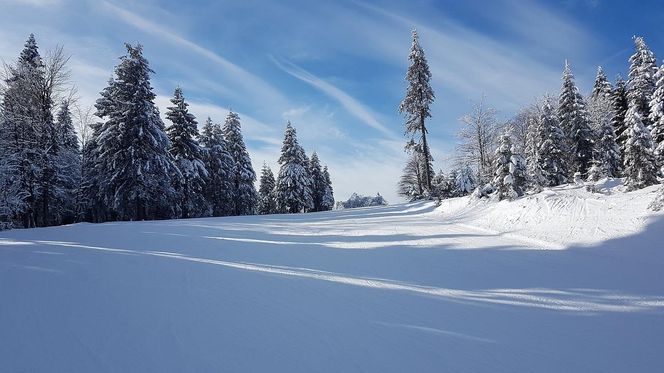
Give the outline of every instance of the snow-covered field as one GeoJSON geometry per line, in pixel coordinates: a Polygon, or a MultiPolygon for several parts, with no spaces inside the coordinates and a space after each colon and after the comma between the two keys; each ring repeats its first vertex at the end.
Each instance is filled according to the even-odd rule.
{"type": "Polygon", "coordinates": [[[555,189],[512,202],[490,203],[463,198],[447,201],[440,207],[425,203],[301,215],[218,218],[128,223],[86,224],[0,233],[0,372],[265,372],[663,372],[664,364],[664,216],[645,210],[656,188],[630,193],[617,192],[618,187],[607,184],[602,194],[591,194],[580,188],[555,189]]]}

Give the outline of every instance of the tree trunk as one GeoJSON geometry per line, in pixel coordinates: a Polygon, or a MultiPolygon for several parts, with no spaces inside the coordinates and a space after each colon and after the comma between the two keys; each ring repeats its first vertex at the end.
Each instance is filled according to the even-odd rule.
{"type": "Polygon", "coordinates": [[[427,144],[426,134],[426,130],[424,118],[424,111],[420,115],[420,128],[422,135],[422,142],[423,148],[422,152],[424,157],[424,162],[425,164],[424,169],[425,185],[428,192],[431,192],[431,177],[429,168],[430,164],[430,159],[429,148],[427,144]]]}

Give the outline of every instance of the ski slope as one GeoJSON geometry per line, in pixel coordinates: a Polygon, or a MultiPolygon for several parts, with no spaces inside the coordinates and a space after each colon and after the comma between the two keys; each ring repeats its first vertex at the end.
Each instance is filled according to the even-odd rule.
{"type": "Polygon", "coordinates": [[[655,188],[626,194],[608,186],[604,193],[588,193],[579,188],[557,189],[511,202],[487,202],[463,198],[447,201],[440,207],[424,203],[310,214],[74,225],[50,228],[0,232],[0,372],[569,372],[663,372],[664,340],[664,216],[646,212],[655,188]],[[622,211],[620,218],[607,213],[613,209],[622,211]],[[548,214],[534,214],[537,207],[548,214]]]}

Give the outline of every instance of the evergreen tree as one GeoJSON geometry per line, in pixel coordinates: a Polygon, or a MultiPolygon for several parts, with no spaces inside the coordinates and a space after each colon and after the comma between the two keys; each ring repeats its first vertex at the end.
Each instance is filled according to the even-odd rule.
{"type": "Polygon", "coordinates": [[[270,168],[264,163],[261,173],[259,192],[259,202],[258,213],[262,215],[273,214],[277,212],[277,205],[275,197],[275,192],[276,184],[274,176],[270,168]]]}
{"type": "Polygon", "coordinates": [[[321,211],[328,211],[333,209],[335,203],[333,189],[330,175],[327,166],[324,165],[322,175],[323,173],[323,178],[325,182],[325,188],[321,203],[321,211]]]}
{"type": "MultiPolygon", "coordinates": [[[[630,107],[633,105],[644,125],[649,128],[651,123],[649,119],[650,109],[650,101],[655,90],[656,86],[655,74],[657,73],[657,68],[656,59],[653,53],[648,47],[642,37],[634,37],[635,48],[635,52],[629,59],[630,65],[627,86],[627,95],[630,107]]],[[[631,131],[632,126],[628,125],[631,131]]]]}
{"type": "Polygon", "coordinates": [[[595,181],[604,177],[617,177],[620,170],[620,152],[616,142],[612,124],[613,114],[613,110],[611,100],[606,96],[599,96],[592,100],[589,109],[591,121],[595,135],[595,139],[593,152],[592,173],[592,178],[589,174],[589,181],[595,181]]]}
{"type": "Polygon", "coordinates": [[[652,147],[652,138],[650,133],[644,125],[639,112],[639,103],[635,100],[631,100],[629,108],[626,114],[626,122],[629,127],[625,149],[624,174],[626,178],[625,182],[629,190],[634,190],[646,187],[657,183],[657,170],[652,147]]]}
{"type": "Polygon", "coordinates": [[[303,167],[304,167],[305,176],[307,191],[305,194],[305,205],[304,212],[309,212],[313,211],[314,207],[314,194],[315,190],[311,173],[309,168],[310,160],[305,151],[301,146],[301,151],[304,157],[303,167]]]}
{"type": "Polygon", "coordinates": [[[57,114],[56,125],[58,149],[55,160],[56,170],[56,178],[54,182],[58,192],[55,202],[55,209],[58,223],[74,223],[78,218],[78,199],[80,190],[81,178],[81,152],[78,138],[74,127],[68,100],[63,101],[57,114]]]}
{"type": "Polygon", "coordinates": [[[621,159],[621,164],[624,164],[624,158],[625,146],[627,138],[627,127],[625,121],[625,115],[628,109],[628,104],[626,84],[622,78],[618,75],[612,97],[612,101],[613,113],[612,124],[621,159]]]}
{"type": "Polygon", "coordinates": [[[417,152],[412,152],[409,156],[406,164],[403,169],[398,185],[398,194],[411,201],[417,200],[423,198],[422,179],[422,163],[420,160],[420,154],[417,152]]]}
{"type": "Polygon", "coordinates": [[[542,107],[538,125],[539,129],[539,139],[538,156],[539,167],[545,186],[556,186],[567,182],[569,173],[567,167],[565,154],[566,150],[566,144],[565,137],[549,100],[545,100],[542,107]]]}
{"type": "Polygon", "coordinates": [[[651,132],[654,150],[657,166],[661,173],[664,168],[664,64],[659,68],[655,77],[656,79],[656,88],[652,96],[650,103],[650,113],[649,118],[651,125],[651,132]]]}
{"type": "Polygon", "coordinates": [[[184,98],[181,88],[177,87],[174,92],[174,96],[171,100],[172,106],[167,108],[166,118],[173,124],[166,129],[170,142],[170,152],[180,172],[181,177],[173,181],[175,189],[178,193],[180,216],[184,218],[205,216],[210,214],[210,208],[204,196],[205,183],[208,177],[208,172],[205,167],[203,152],[197,140],[199,134],[196,120],[193,114],[189,113],[187,104],[184,98]]]}
{"type": "Polygon", "coordinates": [[[471,194],[477,186],[477,182],[475,178],[475,172],[469,165],[465,165],[450,174],[453,179],[454,186],[455,196],[465,196],[471,194]]]}
{"type": "Polygon", "coordinates": [[[589,122],[589,117],[585,102],[578,90],[574,81],[574,77],[566,60],[563,76],[563,83],[560,95],[559,102],[558,114],[562,129],[566,135],[570,151],[570,157],[569,162],[572,167],[571,172],[578,172],[581,176],[585,176],[592,160],[593,136],[589,122]]]}
{"type": "Polygon", "coordinates": [[[254,214],[258,203],[258,196],[255,187],[256,176],[247,150],[242,135],[239,115],[231,111],[227,117],[223,128],[223,132],[228,148],[230,154],[234,161],[234,177],[232,178],[234,183],[233,193],[234,209],[234,215],[249,215],[254,214]]]}
{"type": "Polygon", "coordinates": [[[313,211],[324,211],[323,202],[324,195],[327,188],[327,182],[324,177],[318,156],[316,152],[314,152],[309,162],[308,168],[312,187],[313,211]]]}
{"type": "Polygon", "coordinates": [[[171,174],[180,177],[178,169],[169,153],[170,143],[157,108],[154,103],[155,96],[150,83],[151,70],[148,61],[142,56],[142,45],[133,46],[126,43],[127,55],[120,58],[121,62],[115,69],[116,76],[102,93],[102,97],[96,102],[97,116],[106,120],[101,126],[96,141],[95,157],[99,175],[99,183],[104,200],[111,209],[110,213],[111,217],[123,220],[138,220],[173,217],[175,215],[171,205],[175,198],[171,174]]]}
{"type": "Polygon", "coordinates": [[[204,193],[205,197],[212,209],[212,216],[223,216],[235,214],[235,205],[233,199],[235,183],[233,178],[235,174],[234,170],[235,164],[233,158],[227,150],[228,146],[224,139],[222,130],[220,125],[212,122],[211,118],[208,117],[199,136],[199,143],[204,147],[203,157],[204,155],[205,166],[208,171],[208,177],[204,189],[204,193]]]}
{"type": "Polygon", "coordinates": [[[419,189],[427,192],[431,192],[431,182],[433,175],[431,164],[432,160],[427,141],[427,129],[425,123],[426,119],[431,117],[430,106],[433,103],[435,96],[430,84],[431,75],[426,57],[423,50],[420,45],[417,31],[413,30],[412,35],[413,39],[409,57],[410,63],[406,76],[406,80],[408,84],[406,95],[400,106],[399,111],[406,116],[406,125],[405,134],[411,138],[407,145],[407,149],[413,151],[422,153],[419,158],[424,167],[422,169],[422,174],[419,180],[419,189]],[[419,140],[415,141],[415,136],[419,136],[419,140]],[[418,145],[415,149],[414,145],[418,145]]]}
{"type": "Polygon", "coordinates": [[[496,155],[494,160],[495,176],[493,181],[493,185],[496,189],[499,199],[513,199],[523,194],[523,188],[525,184],[525,168],[519,156],[513,153],[513,147],[509,135],[505,134],[500,137],[499,145],[496,151],[496,155]]]}
{"type": "Polygon", "coordinates": [[[607,78],[601,66],[598,66],[597,74],[593,88],[591,99],[595,99],[599,97],[607,97],[611,96],[613,90],[610,83],[607,78]]]}
{"type": "Polygon", "coordinates": [[[290,122],[288,122],[279,160],[280,168],[276,184],[276,198],[279,211],[283,213],[298,213],[303,212],[308,208],[311,198],[307,173],[307,165],[302,147],[298,144],[296,131],[292,126],[290,122]]]}

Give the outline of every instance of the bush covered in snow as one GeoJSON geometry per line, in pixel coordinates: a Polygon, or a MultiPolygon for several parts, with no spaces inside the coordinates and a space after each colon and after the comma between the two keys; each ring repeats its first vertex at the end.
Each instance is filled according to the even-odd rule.
{"type": "Polygon", "coordinates": [[[346,209],[363,207],[378,206],[385,206],[389,203],[378,193],[374,197],[358,195],[357,193],[353,193],[350,198],[346,201],[339,201],[336,205],[336,209],[346,209]]]}

